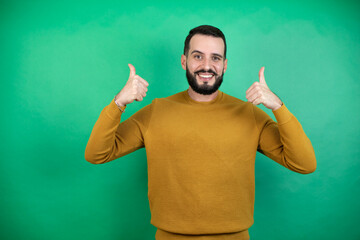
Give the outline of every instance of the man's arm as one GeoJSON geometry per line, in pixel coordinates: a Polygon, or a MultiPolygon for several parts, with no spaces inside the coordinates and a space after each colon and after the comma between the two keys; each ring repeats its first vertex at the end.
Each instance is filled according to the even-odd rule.
{"type": "Polygon", "coordinates": [[[277,123],[272,120],[268,115],[259,108],[253,107],[255,117],[260,134],[258,150],[275,161],[293,171],[305,174],[315,171],[316,167],[316,160],[314,150],[311,143],[298,120],[289,111],[279,98],[270,90],[265,81],[264,72],[264,67],[262,67],[259,72],[259,82],[255,82],[246,92],[247,100],[255,105],[263,104],[266,107],[272,110],[277,121],[277,123]]]}
{"type": "Polygon", "coordinates": [[[148,83],[139,76],[135,74],[135,68],[129,63],[130,71],[130,76],[125,86],[115,97],[108,106],[103,109],[97,121],[94,126],[85,151],[85,159],[90,162],[96,164],[104,163],[118,158],[134,151],[144,146],[143,134],[146,130],[148,121],[151,113],[151,107],[150,105],[142,109],[125,121],[120,124],[121,116],[127,104],[131,103],[135,100],[141,102],[146,95],[148,83]]]}
{"type": "Polygon", "coordinates": [[[301,125],[294,115],[289,112],[285,105],[282,105],[281,107],[273,112],[276,119],[277,123],[272,120],[264,111],[254,106],[254,112],[258,128],[260,132],[258,151],[262,153],[290,170],[304,174],[314,172],[316,168],[316,160],[314,150],[310,141],[306,135],[301,125]]]}

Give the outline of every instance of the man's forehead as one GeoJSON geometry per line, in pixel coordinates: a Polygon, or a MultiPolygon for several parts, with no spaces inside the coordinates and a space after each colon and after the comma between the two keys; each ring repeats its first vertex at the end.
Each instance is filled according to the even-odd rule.
{"type": "Polygon", "coordinates": [[[223,55],[224,53],[224,42],[222,38],[199,34],[196,34],[191,38],[190,43],[190,47],[189,52],[191,53],[196,50],[205,53],[213,53],[223,55]]]}

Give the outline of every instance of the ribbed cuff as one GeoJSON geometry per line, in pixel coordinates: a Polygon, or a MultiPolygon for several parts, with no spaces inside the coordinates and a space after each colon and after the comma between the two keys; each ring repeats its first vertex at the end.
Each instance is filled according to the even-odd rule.
{"type": "Polygon", "coordinates": [[[112,100],[110,104],[107,107],[107,114],[110,118],[115,119],[121,118],[120,117],[122,113],[121,111],[116,104],[114,100],[112,100]]]}
{"type": "Polygon", "coordinates": [[[289,111],[285,105],[284,103],[280,108],[274,111],[272,111],[276,119],[278,124],[284,124],[288,122],[292,118],[293,114],[289,111]]]}

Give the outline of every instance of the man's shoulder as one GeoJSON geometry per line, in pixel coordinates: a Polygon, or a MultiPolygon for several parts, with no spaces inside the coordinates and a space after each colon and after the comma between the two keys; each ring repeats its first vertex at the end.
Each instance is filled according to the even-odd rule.
{"type": "Polygon", "coordinates": [[[222,98],[223,102],[228,103],[239,104],[244,105],[242,104],[247,104],[247,102],[245,102],[242,100],[238,98],[223,92],[221,92],[222,96],[222,98]]]}
{"type": "Polygon", "coordinates": [[[173,101],[183,101],[185,100],[184,95],[186,93],[186,89],[185,91],[182,91],[174,94],[167,97],[161,98],[161,99],[173,101]]]}
{"type": "Polygon", "coordinates": [[[166,97],[155,98],[153,101],[153,103],[164,103],[168,102],[176,103],[174,102],[181,103],[185,103],[186,101],[184,94],[186,93],[186,90],[185,90],[166,97]]]}

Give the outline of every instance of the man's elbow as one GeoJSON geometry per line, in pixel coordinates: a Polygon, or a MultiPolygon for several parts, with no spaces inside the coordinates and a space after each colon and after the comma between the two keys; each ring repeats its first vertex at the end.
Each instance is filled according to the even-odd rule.
{"type": "Polygon", "coordinates": [[[304,174],[308,174],[312,173],[316,170],[317,166],[317,163],[315,158],[313,158],[313,160],[305,167],[301,173],[304,174]]]}
{"type": "Polygon", "coordinates": [[[316,169],[316,165],[315,167],[306,169],[306,170],[302,172],[304,174],[308,174],[313,173],[316,169]]]}
{"type": "Polygon", "coordinates": [[[84,156],[86,161],[91,163],[94,164],[101,164],[107,162],[107,159],[105,158],[98,158],[100,157],[96,155],[89,151],[85,150],[85,154],[84,156]]]}
{"type": "Polygon", "coordinates": [[[287,161],[285,166],[289,169],[295,172],[302,174],[308,174],[312,173],[316,170],[317,166],[317,164],[316,160],[314,156],[310,156],[312,157],[303,158],[299,158],[296,162],[298,162],[298,164],[291,164],[291,162],[287,161]]]}

